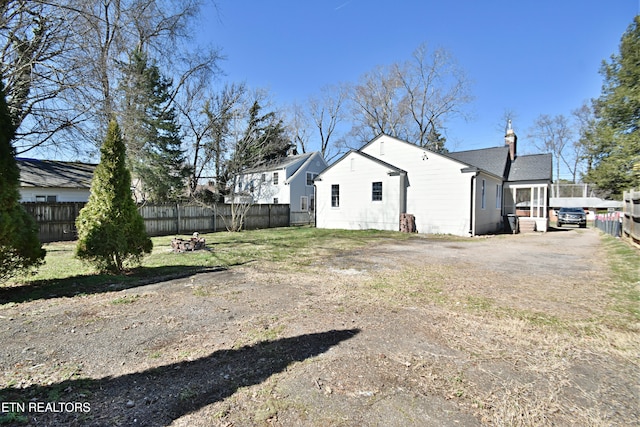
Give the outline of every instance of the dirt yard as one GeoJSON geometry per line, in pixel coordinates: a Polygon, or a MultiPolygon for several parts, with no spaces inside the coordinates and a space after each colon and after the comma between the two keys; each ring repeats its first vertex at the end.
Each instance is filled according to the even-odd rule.
{"type": "Polygon", "coordinates": [[[574,229],[538,234],[469,239],[389,239],[358,249],[288,262],[258,262],[134,288],[63,298],[52,296],[30,302],[10,302],[0,305],[1,368],[0,399],[5,422],[10,425],[170,426],[552,426],[637,426],[640,419],[640,345],[638,325],[616,309],[611,269],[602,255],[602,241],[598,231],[574,229]]]}

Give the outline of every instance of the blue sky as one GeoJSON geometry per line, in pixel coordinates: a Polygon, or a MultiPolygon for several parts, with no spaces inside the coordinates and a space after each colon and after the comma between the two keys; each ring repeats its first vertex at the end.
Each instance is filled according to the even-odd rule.
{"type": "Polygon", "coordinates": [[[217,0],[218,12],[207,11],[201,39],[219,47],[227,58],[221,65],[226,74],[223,81],[245,81],[251,88],[268,88],[279,105],[301,102],[325,85],[357,81],[360,76],[376,66],[409,59],[416,47],[425,42],[431,47],[443,47],[451,53],[473,82],[472,92],[476,99],[467,107],[471,119],[450,121],[446,128],[447,146],[452,151],[489,147],[503,144],[503,132],[500,128],[504,111],[508,109],[516,113],[514,128],[519,137],[519,152],[536,152],[526,136],[535,118],[541,114],[568,115],[585,100],[599,96],[603,79],[598,72],[602,61],[618,51],[620,38],[639,10],[639,0],[491,0],[425,1],[337,0],[273,0],[269,1],[217,0]]]}

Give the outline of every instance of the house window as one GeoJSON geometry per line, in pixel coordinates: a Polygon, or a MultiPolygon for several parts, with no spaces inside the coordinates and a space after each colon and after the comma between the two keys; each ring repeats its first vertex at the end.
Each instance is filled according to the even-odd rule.
{"type": "Polygon", "coordinates": [[[36,198],[36,202],[46,202],[53,203],[57,202],[57,196],[55,195],[46,195],[48,196],[42,195],[36,195],[35,198],[36,198]]]}
{"type": "Polygon", "coordinates": [[[313,182],[316,177],[319,174],[311,172],[307,172],[306,175],[306,185],[309,186],[313,186],[313,182]]]}
{"type": "Polygon", "coordinates": [[[309,209],[310,211],[314,211],[315,209],[315,200],[313,196],[311,196],[309,202],[309,209]]]}
{"type": "Polygon", "coordinates": [[[277,204],[279,203],[279,199],[276,197],[277,198],[273,198],[273,204],[277,204]]]}
{"type": "Polygon", "coordinates": [[[486,208],[486,182],[483,178],[482,182],[481,191],[481,208],[484,209],[486,208]]]}
{"type": "Polygon", "coordinates": [[[372,185],[372,201],[382,201],[382,182],[373,182],[372,185]]]}
{"type": "Polygon", "coordinates": [[[279,176],[278,172],[274,172],[273,175],[273,183],[274,185],[278,185],[279,181],[279,176]]]}
{"type": "Polygon", "coordinates": [[[331,186],[331,206],[334,207],[339,207],[339,184],[335,184],[331,186]]]}
{"type": "Polygon", "coordinates": [[[498,184],[496,186],[496,209],[501,209],[502,205],[502,185],[498,184]]]}
{"type": "Polygon", "coordinates": [[[308,197],[306,196],[301,196],[300,203],[300,207],[301,211],[307,211],[308,209],[308,197]]]}

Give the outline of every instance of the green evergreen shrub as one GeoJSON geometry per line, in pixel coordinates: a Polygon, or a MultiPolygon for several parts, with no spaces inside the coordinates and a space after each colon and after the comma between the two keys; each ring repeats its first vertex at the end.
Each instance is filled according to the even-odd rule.
{"type": "Polygon", "coordinates": [[[131,175],[126,166],[125,147],[117,121],[112,120],[109,125],[106,138],[101,149],[101,159],[94,173],[89,201],[81,211],[76,221],[78,236],[76,255],[80,258],[88,261],[104,272],[118,273],[124,271],[127,264],[139,263],[143,255],[152,251],[152,243],[146,232],[143,219],[138,211],[131,192],[131,175]]]}
{"type": "Polygon", "coordinates": [[[43,261],[46,253],[39,240],[35,221],[24,209],[20,204],[19,182],[20,172],[15,158],[16,154],[12,142],[15,132],[5,99],[4,88],[0,77],[0,279],[5,279],[12,276],[21,271],[40,265],[43,261]]]}

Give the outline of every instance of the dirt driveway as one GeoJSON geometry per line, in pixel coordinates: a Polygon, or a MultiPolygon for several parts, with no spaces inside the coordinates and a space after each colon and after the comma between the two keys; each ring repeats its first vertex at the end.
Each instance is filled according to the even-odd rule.
{"type": "Polygon", "coordinates": [[[637,326],[613,309],[611,269],[603,260],[599,232],[589,229],[463,240],[418,238],[402,242],[390,239],[360,249],[290,262],[261,262],[120,291],[0,305],[0,366],[0,403],[8,425],[234,426],[260,425],[312,426],[637,425],[640,415],[640,347],[637,326]]]}

